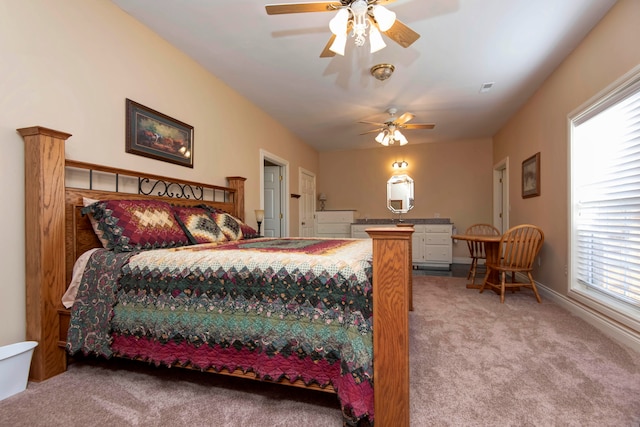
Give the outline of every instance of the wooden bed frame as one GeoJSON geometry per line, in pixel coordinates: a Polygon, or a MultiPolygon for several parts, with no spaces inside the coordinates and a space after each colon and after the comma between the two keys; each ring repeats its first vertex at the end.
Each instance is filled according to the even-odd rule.
{"type": "MultiPolygon", "coordinates": [[[[30,380],[41,381],[66,371],[67,355],[64,348],[68,325],[69,313],[60,302],[69,282],[74,262],[85,250],[101,246],[87,218],[80,215],[79,210],[83,205],[82,198],[163,198],[167,197],[66,187],[66,171],[75,169],[98,172],[130,177],[143,177],[155,180],[184,184],[224,194],[222,201],[203,201],[208,204],[223,209],[244,221],[244,177],[227,177],[229,187],[215,186],[73,161],[65,160],[65,141],[72,135],[38,126],[17,129],[25,142],[25,215],[26,279],[26,339],[39,342],[32,357],[30,380]]],[[[389,227],[366,230],[373,239],[373,297],[374,391],[375,423],[377,427],[396,426],[409,426],[409,332],[408,315],[410,304],[411,258],[410,254],[412,227],[389,227]]],[[[168,199],[173,203],[188,205],[202,204],[203,200],[182,197],[168,199]]],[[[253,373],[224,372],[229,375],[255,379],[253,373]]],[[[306,387],[302,381],[290,382],[284,380],[282,384],[306,387]]],[[[321,390],[334,392],[330,386],[321,390]]]]}

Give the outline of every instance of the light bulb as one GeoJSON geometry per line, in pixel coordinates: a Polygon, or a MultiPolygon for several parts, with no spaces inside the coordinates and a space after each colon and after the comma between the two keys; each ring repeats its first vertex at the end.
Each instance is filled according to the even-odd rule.
{"type": "Polygon", "coordinates": [[[379,143],[382,143],[384,136],[385,136],[384,131],[382,131],[376,136],[375,141],[379,143]]]}

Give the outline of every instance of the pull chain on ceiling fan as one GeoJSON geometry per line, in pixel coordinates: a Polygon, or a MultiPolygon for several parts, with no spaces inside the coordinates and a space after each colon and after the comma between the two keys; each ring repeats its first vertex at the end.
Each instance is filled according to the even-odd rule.
{"type": "Polygon", "coordinates": [[[421,36],[398,20],[395,13],[385,8],[382,4],[392,3],[397,0],[342,0],[340,1],[330,1],[306,3],[289,3],[266,5],[266,10],[269,15],[307,12],[338,11],[329,24],[332,36],[319,57],[330,57],[336,54],[344,55],[348,35],[354,38],[355,44],[360,47],[365,44],[367,27],[369,30],[369,40],[371,54],[386,47],[381,32],[405,48],[409,46],[421,36]]]}
{"type": "Polygon", "coordinates": [[[400,132],[400,129],[405,129],[409,130],[414,129],[434,129],[436,124],[408,124],[407,122],[413,119],[414,115],[411,113],[406,112],[399,117],[396,117],[397,109],[392,107],[387,110],[391,117],[384,123],[365,121],[360,121],[360,123],[373,124],[381,126],[380,127],[360,134],[363,135],[370,133],[379,132],[375,139],[379,143],[385,146],[393,145],[396,141],[401,145],[406,145],[408,142],[407,138],[400,132]]]}

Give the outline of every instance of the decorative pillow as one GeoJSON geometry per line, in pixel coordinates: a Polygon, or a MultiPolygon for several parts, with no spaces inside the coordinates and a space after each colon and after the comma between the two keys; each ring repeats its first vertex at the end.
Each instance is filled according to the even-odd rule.
{"type": "Polygon", "coordinates": [[[106,248],[119,252],[147,249],[163,248],[189,245],[190,241],[174,217],[171,205],[163,201],[143,200],[106,200],[94,203],[82,209],[82,214],[91,214],[98,223],[98,229],[103,232],[103,238],[108,241],[106,248]]]}
{"type": "MultiPolygon", "coordinates": [[[[87,214],[89,220],[96,235],[104,248],[108,248],[109,242],[104,236],[103,231],[99,229],[99,221],[97,221],[91,213],[87,214]]],[[[99,200],[83,197],[83,206],[85,207],[89,206],[94,203],[99,202],[99,200]]]]}
{"type": "Polygon", "coordinates": [[[239,220],[233,216],[227,213],[217,210],[210,214],[212,218],[225,235],[229,241],[234,241],[241,240],[243,237],[242,229],[239,220]]]}
{"type": "Polygon", "coordinates": [[[243,237],[241,238],[245,239],[249,239],[261,237],[255,229],[243,222],[236,218],[240,226],[242,233],[243,237]]]}
{"type": "Polygon", "coordinates": [[[190,207],[172,206],[175,217],[184,230],[190,241],[194,244],[226,241],[227,239],[225,235],[217,224],[213,220],[210,215],[208,210],[201,207],[190,207]]]}
{"type": "Polygon", "coordinates": [[[233,241],[261,237],[256,230],[251,227],[238,218],[222,210],[204,204],[198,206],[208,211],[211,217],[226,236],[229,241],[233,241]]]}

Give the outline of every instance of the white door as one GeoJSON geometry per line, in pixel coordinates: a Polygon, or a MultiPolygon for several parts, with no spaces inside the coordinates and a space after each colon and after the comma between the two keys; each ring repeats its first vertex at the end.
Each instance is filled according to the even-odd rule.
{"type": "Polygon", "coordinates": [[[264,224],[263,222],[264,229],[262,235],[266,237],[281,237],[281,222],[282,218],[281,201],[281,175],[279,166],[268,166],[264,165],[264,224]]]}
{"type": "Polygon", "coordinates": [[[315,202],[315,175],[308,171],[300,170],[299,185],[301,194],[300,203],[300,210],[299,214],[300,218],[300,237],[311,237],[315,235],[314,226],[315,202]]]}

